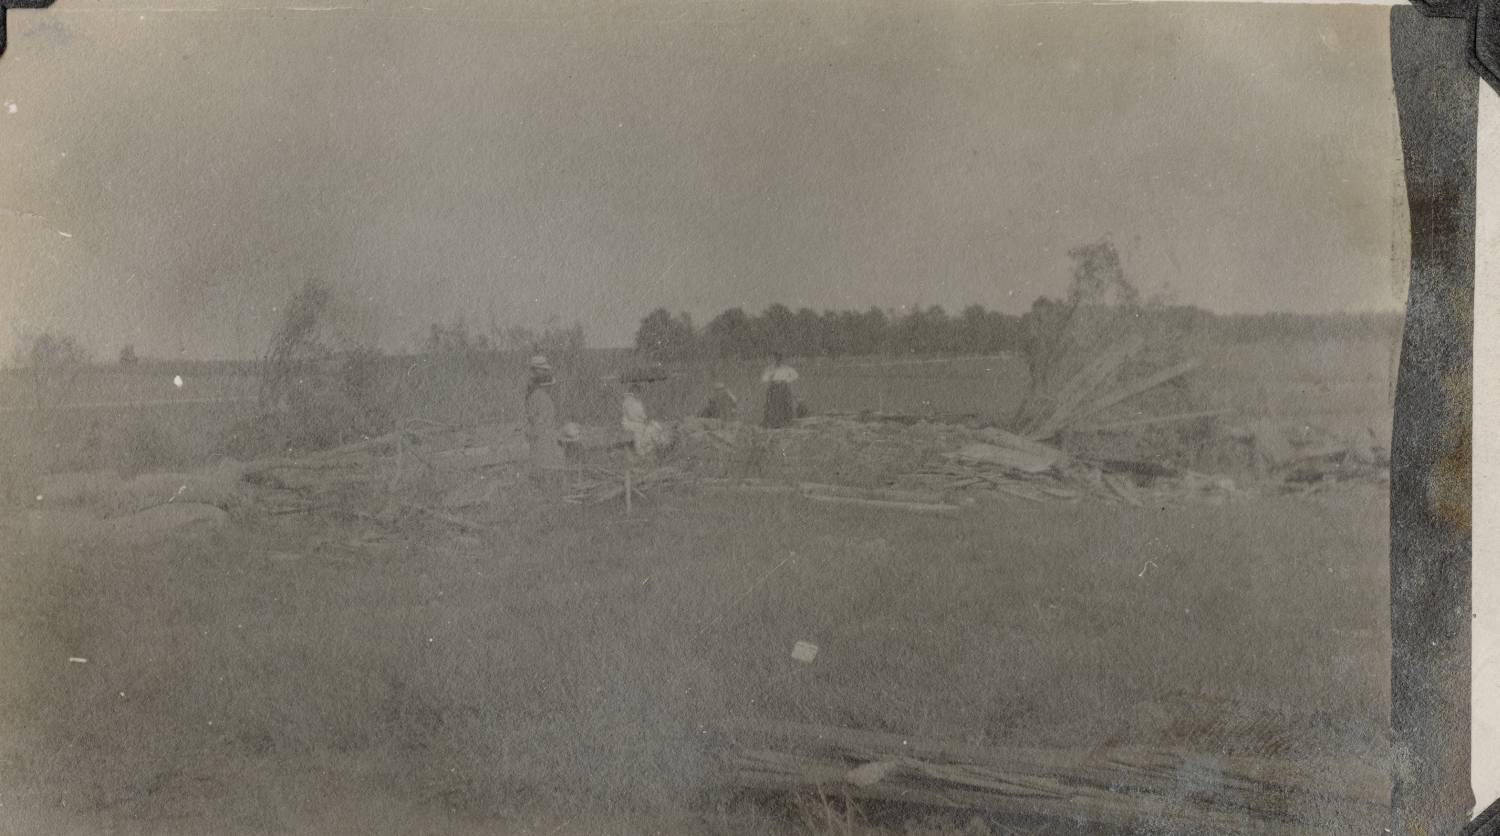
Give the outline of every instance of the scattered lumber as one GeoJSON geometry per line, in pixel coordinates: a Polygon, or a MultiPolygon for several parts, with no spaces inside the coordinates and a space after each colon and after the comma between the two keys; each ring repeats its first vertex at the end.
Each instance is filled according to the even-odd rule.
{"type": "Polygon", "coordinates": [[[1074,427],[1076,432],[1109,432],[1143,426],[1177,422],[1224,416],[1231,414],[1233,410],[1223,409],[1218,409],[1162,416],[1151,416],[1083,427],[1074,427]]]}
{"type": "Polygon", "coordinates": [[[592,469],[595,478],[579,480],[573,484],[571,492],[565,497],[566,501],[576,504],[597,504],[625,496],[628,504],[635,497],[645,497],[644,488],[682,484],[689,480],[688,474],[676,467],[664,466],[640,473],[629,469],[619,471],[592,469]]]}
{"type": "MultiPolygon", "coordinates": [[[[1154,507],[1169,503],[1220,502],[1246,493],[1227,480],[1200,479],[1149,457],[1119,459],[1069,453],[1038,438],[998,429],[925,422],[909,428],[822,415],[801,421],[798,428],[769,432],[749,425],[727,426],[720,422],[686,418],[675,427],[676,445],[650,461],[597,444],[568,469],[567,503],[590,504],[658,496],[663,489],[691,486],[694,490],[770,494],[801,493],[813,501],[918,513],[955,514],[952,492],[992,492],[1036,503],[1080,500],[1154,507]],[[624,473],[631,469],[631,485],[627,495],[624,473]]],[[[491,504],[513,485],[526,457],[525,443],[505,426],[463,430],[444,428],[421,432],[408,429],[310,456],[259,459],[237,467],[228,481],[244,489],[251,508],[267,509],[287,502],[260,493],[278,490],[300,494],[300,500],[398,489],[404,471],[419,466],[405,461],[408,453],[425,468],[435,493],[425,504],[448,511],[491,504]]],[[[1250,426],[1224,428],[1224,436],[1249,445],[1277,463],[1260,471],[1273,489],[1383,478],[1388,460],[1368,430],[1337,436],[1327,432],[1301,433],[1294,444],[1265,421],[1250,426]]],[[[117,476],[62,476],[52,479],[43,493],[46,503],[103,504],[99,495],[118,496],[123,482],[117,476]]],[[[1058,419],[1067,426],[1105,404],[1138,393],[1193,366],[1186,362],[1101,397],[1089,394],[1058,419]]],[[[151,481],[149,495],[218,502],[220,494],[197,490],[189,480],[166,476],[151,481]]],[[[1089,427],[1117,429],[1224,414],[1216,410],[1137,418],[1089,427]]],[[[1114,373],[1114,359],[1089,367],[1091,377],[1114,373]]]]}
{"type": "Polygon", "coordinates": [[[730,720],[714,729],[720,755],[720,780],[730,787],[770,793],[839,792],[853,798],[974,810],[1088,823],[1120,832],[1284,832],[1316,828],[1332,812],[1347,821],[1361,816],[1377,822],[1382,812],[1367,770],[1352,762],[1303,768],[1277,761],[1142,747],[1103,749],[1057,749],[965,746],[874,732],[797,723],[730,720]]]}
{"type": "Polygon", "coordinates": [[[751,493],[786,494],[798,492],[798,487],[790,484],[751,479],[741,480],[708,478],[697,481],[697,485],[702,488],[717,491],[727,491],[751,493]]]}
{"type": "Polygon", "coordinates": [[[1147,461],[1116,459],[1105,459],[1098,462],[1099,469],[1103,472],[1109,474],[1126,473],[1149,479],[1168,477],[1178,475],[1180,471],[1156,462],[1147,461]]]}
{"type": "Polygon", "coordinates": [[[808,493],[803,495],[812,501],[874,508],[951,516],[959,513],[959,507],[951,504],[941,504],[869,499],[828,494],[808,493]]]}
{"type": "Polygon", "coordinates": [[[978,431],[977,435],[983,440],[991,444],[1023,452],[1030,453],[1041,458],[1051,458],[1058,462],[1062,461],[1066,458],[1066,454],[1058,448],[997,428],[990,427],[978,431]]]}
{"type": "Polygon", "coordinates": [[[1041,473],[1052,469],[1062,458],[1061,451],[1055,451],[1051,454],[1044,454],[986,443],[979,442],[966,445],[954,453],[946,454],[945,458],[953,459],[968,463],[997,465],[1001,467],[1026,473],[1041,473]]]}

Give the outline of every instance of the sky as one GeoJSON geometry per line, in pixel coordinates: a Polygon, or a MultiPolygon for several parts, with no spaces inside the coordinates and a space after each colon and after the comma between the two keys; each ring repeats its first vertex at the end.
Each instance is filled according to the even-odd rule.
{"type": "Polygon", "coordinates": [[[606,4],[424,2],[306,12],[260,5],[81,2],[9,14],[10,45],[0,61],[0,317],[13,343],[42,330],[74,333],[103,358],[131,342],[142,356],[245,357],[261,354],[286,298],[309,276],[332,283],[345,332],[390,351],[409,346],[433,323],[463,316],[472,326],[581,322],[595,345],[627,345],[641,317],[657,306],[689,312],[699,324],[727,307],[853,308],[976,304],[1017,313],[1067,287],[1070,247],[1108,237],[1120,250],[1127,276],[1145,291],[1224,312],[1398,310],[1405,300],[1406,229],[1385,7],[1161,4],[1011,6],[974,2],[647,2],[606,4]]]}

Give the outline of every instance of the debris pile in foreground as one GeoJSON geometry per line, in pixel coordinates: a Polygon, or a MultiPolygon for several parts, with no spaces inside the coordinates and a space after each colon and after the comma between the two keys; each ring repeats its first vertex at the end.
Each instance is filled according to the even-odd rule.
{"type": "Polygon", "coordinates": [[[1134,746],[1077,750],[959,745],[886,733],[786,722],[728,720],[712,730],[718,742],[720,781],[733,788],[759,793],[824,792],[852,798],[1068,820],[1083,817],[1112,831],[1276,833],[1341,831],[1349,822],[1380,821],[1383,772],[1346,759],[1325,758],[1310,762],[1204,755],[1179,750],[1134,746]],[[1342,782],[1330,781],[1329,775],[1345,776],[1342,782]]]}

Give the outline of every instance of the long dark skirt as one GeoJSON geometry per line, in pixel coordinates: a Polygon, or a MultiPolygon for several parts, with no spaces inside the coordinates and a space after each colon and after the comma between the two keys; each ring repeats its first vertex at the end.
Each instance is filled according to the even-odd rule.
{"type": "Polygon", "coordinates": [[[771,382],[768,388],[765,405],[764,425],[769,428],[777,428],[790,426],[793,422],[795,417],[795,405],[790,384],[785,382],[771,382]]]}

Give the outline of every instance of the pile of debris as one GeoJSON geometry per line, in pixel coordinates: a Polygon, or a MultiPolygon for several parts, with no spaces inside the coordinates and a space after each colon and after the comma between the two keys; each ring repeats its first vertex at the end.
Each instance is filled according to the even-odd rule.
{"type": "Polygon", "coordinates": [[[1310,762],[1203,754],[1169,748],[1126,746],[1061,749],[973,746],[863,730],[796,723],[738,719],[721,722],[711,729],[718,755],[716,781],[727,787],[765,795],[808,792],[852,799],[993,812],[1000,815],[1058,821],[1087,821],[1108,832],[1256,833],[1325,832],[1383,820],[1383,774],[1344,757],[1310,762]]]}
{"type": "MultiPolygon", "coordinates": [[[[1290,433],[1269,420],[1234,426],[1214,417],[1214,434],[1243,449],[1251,467],[1238,479],[1206,473],[1162,458],[1116,458],[1082,453],[998,428],[825,416],[800,419],[793,428],[773,430],[703,418],[672,423],[668,443],[648,457],[636,456],[620,431],[583,427],[577,435],[582,456],[570,460],[563,500],[573,504],[623,503],[626,507],[681,489],[799,494],[811,501],[940,514],[957,513],[961,502],[983,495],[1035,502],[1096,502],[1144,507],[1223,502],[1251,494],[1317,492],[1350,482],[1376,484],[1388,481],[1388,457],[1368,431],[1338,435],[1306,428],[1290,433]]],[[[127,481],[109,472],[47,476],[33,508],[33,528],[112,533],[129,539],[190,525],[220,526],[233,515],[279,516],[323,511],[391,526],[419,518],[474,534],[489,529],[503,510],[538,496],[524,482],[528,447],[521,428],[510,424],[458,428],[415,420],[390,433],[304,456],[259,458],[242,464],[229,460],[195,473],[147,474],[127,481]]],[[[1068,425],[1056,414],[1047,427],[1068,425]]]]}
{"type": "MultiPolygon", "coordinates": [[[[671,443],[645,461],[621,452],[601,465],[580,468],[572,480],[571,502],[590,503],[649,497],[655,491],[689,485],[757,490],[824,484],[884,491],[922,491],[936,496],[931,502],[949,502],[955,494],[990,492],[1036,502],[1080,500],[1139,506],[1224,502],[1250,494],[1308,492],[1351,481],[1378,483],[1388,478],[1388,458],[1368,431],[1338,436],[1305,428],[1295,436],[1264,420],[1237,427],[1218,414],[1199,417],[1218,446],[1231,448],[1238,463],[1232,469],[1198,468],[1190,456],[1113,456],[1072,449],[994,427],[891,420],[863,421],[848,417],[821,416],[801,419],[791,428],[774,430],[697,418],[671,424],[671,443]]],[[[1047,426],[1068,427],[1069,419],[1056,414],[1047,426]]],[[[1144,391],[1137,382],[1127,391],[1144,391]]]]}
{"type": "Polygon", "coordinates": [[[707,419],[686,419],[673,428],[676,443],[666,453],[666,462],[701,476],[740,479],[771,479],[786,483],[825,482],[860,487],[893,487],[940,455],[974,440],[974,430],[964,426],[918,421],[908,425],[889,422],[869,423],[846,418],[820,416],[799,419],[793,427],[772,430],[746,425],[725,424],[707,419]]]}
{"type": "Polygon", "coordinates": [[[981,431],[985,440],[966,445],[918,473],[946,490],[985,489],[1036,502],[1087,499],[1138,506],[1202,501],[1219,502],[1240,493],[1232,480],[1177,470],[1148,462],[1075,459],[1055,448],[998,430],[981,431]]]}
{"type": "MultiPolygon", "coordinates": [[[[677,444],[660,464],[641,476],[641,483],[683,483],[688,477],[776,482],[788,484],[832,482],[851,487],[921,490],[948,495],[958,492],[989,491],[1036,502],[1085,500],[1141,506],[1227,501],[1253,493],[1300,492],[1350,480],[1375,481],[1386,479],[1386,457],[1367,435],[1340,440],[1317,436],[1293,443],[1264,420],[1241,429],[1216,420],[1212,432],[1243,448],[1249,468],[1242,468],[1234,477],[1202,471],[1162,458],[1116,458],[1076,453],[994,427],[982,428],[916,422],[906,426],[896,422],[867,423],[845,418],[805,418],[794,428],[772,431],[693,420],[675,426],[677,444]]],[[[595,498],[619,497],[618,478],[612,491],[590,495],[595,498]]]]}

